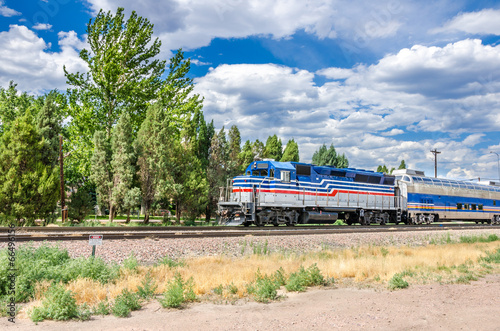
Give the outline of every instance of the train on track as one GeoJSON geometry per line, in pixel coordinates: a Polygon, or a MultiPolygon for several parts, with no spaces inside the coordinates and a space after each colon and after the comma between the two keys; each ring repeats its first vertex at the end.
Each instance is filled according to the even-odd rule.
{"type": "Polygon", "coordinates": [[[253,161],[245,170],[245,174],[228,180],[226,187],[221,188],[218,209],[219,223],[228,225],[261,226],[269,224],[277,226],[283,224],[290,226],[297,224],[317,223],[334,223],[338,218],[350,225],[357,223],[362,225],[394,223],[415,224],[429,224],[433,222],[449,220],[469,221],[500,225],[500,185],[489,185],[453,180],[426,177],[423,172],[406,169],[396,171],[391,175],[378,172],[349,168],[339,168],[294,162],[278,162],[271,160],[253,161]]]}

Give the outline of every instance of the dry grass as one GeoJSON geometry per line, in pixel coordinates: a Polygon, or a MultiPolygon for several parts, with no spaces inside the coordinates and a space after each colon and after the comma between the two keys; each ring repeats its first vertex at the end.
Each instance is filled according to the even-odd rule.
{"type": "MultiPolygon", "coordinates": [[[[135,292],[148,273],[158,286],[155,293],[159,294],[165,291],[169,282],[178,271],[185,280],[193,277],[196,295],[208,294],[219,285],[225,287],[232,284],[238,288],[237,296],[242,297],[246,295],[246,285],[254,281],[257,270],[264,274],[272,274],[281,267],[287,275],[298,270],[301,266],[308,267],[316,263],[325,278],[351,279],[357,282],[374,282],[385,283],[396,274],[410,271],[418,275],[413,282],[423,279],[443,280],[447,277],[451,279],[464,272],[459,266],[468,271],[481,273],[481,267],[477,261],[488,252],[500,248],[500,241],[486,243],[436,245],[415,248],[405,247],[381,247],[375,246],[338,250],[323,250],[300,255],[275,253],[267,255],[251,255],[241,258],[231,258],[226,256],[193,258],[185,260],[182,266],[171,268],[165,265],[146,267],[141,266],[134,270],[122,270],[120,278],[114,283],[105,285],[88,279],[79,279],[68,284],[67,288],[74,293],[78,304],[85,302],[92,306],[105,299],[113,300],[125,288],[135,292]]],[[[38,284],[36,300],[40,300],[49,283],[38,284]]]]}

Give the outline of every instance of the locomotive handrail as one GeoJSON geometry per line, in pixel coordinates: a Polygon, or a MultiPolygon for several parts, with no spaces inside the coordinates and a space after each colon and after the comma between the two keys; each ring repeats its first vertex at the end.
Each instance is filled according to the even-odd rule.
{"type": "MultiPolygon", "coordinates": [[[[260,197],[261,187],[263,183],[266,179],[269,180],[272,178],[268,176],[269,177],[265,177],[259,184],[258,189],[259,205],[260,205],[260,197]]],[[[254,201],[255,202],[254,205],[256,205],[256,202],[254,201]]]]}

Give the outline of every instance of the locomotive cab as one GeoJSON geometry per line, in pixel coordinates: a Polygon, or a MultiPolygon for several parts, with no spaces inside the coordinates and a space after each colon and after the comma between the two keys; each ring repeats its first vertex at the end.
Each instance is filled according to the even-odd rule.
{"type": "Polygon", "coordinates": [[[295,168],[288,163],[272,161],[273,160],[265,160],[263,161],[254,161],[246,168],[245,172],[245,176],[251,176],[282,180],[280,181],[284,182],[296,181],[296,172],[295,168]]]}

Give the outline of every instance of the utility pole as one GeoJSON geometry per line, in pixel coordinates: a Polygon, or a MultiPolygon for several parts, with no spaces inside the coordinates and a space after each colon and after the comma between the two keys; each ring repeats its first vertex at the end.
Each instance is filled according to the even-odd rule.
{"type": "Polygon", "coordinates": [[[435,162],[435,178],[437,178],[437,154],[438,154],[442,153],[436,149],[430,151],[434,154],[435,162]]]}

